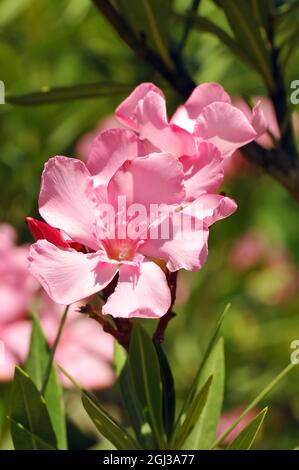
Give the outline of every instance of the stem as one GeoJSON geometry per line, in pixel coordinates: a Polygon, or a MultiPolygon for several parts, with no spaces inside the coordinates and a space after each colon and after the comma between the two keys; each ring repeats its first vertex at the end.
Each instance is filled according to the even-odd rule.
{"type": "Polygon", "coordinates": [[[68,305],[65,309],[62,317],[60,323],[56,337],[53,345],[50,351],[50,354],[48,363],[41,389],[41,393],[44,397],[46,391],[51,372],[53,362],[56,350],[63,330],[66,320],[68,312],[70,306],[68,305]]]}
{"type": "Polygon", "coordinates": [[[252,402],[243,412],[222,434],[217,440],[213,443],[212,448],[218,447],[222,442],[240,422],[248,413],[256,407],[256,406],[279,382],[281,380],[294,368],[296,364],[291,363],[281,371],[279,375],[271,382],[266,387],[252,402]]]}
{"type": "Polygon", "coordinates": [[[171,293],[171,304],[166,314],[160,319],[157,327],[155,331],[153,337],[153,341],[160,344],[164,341],[166,329],[170,321],[175,315],[172,309],[175,303],[176,298],[177,280],[178,272],[168,272],[167,278],[169,286],[171,293]]]}
{"type": "Polygon", "coordinates": [[[192,92],[196,85],[179,63],[176,63],[176,68],[170,68],[159,55],[156,54],[147,44],[142,37],[137,36],[132,30],[124,18],[120,15],[115,7],[107,0],[92,0],[93,3],[111,24],[126,44],[140,57],[158,71],[183,98],[187,98],[192,92]]]}

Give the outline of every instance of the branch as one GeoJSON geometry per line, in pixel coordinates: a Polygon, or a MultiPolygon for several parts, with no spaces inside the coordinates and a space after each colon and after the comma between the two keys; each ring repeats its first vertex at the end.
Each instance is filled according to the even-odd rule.
{"type": "Polygon", "coordinates": [[[192,92],[196,85],[180,64],[176,63],[175,69],[169,68],[164,62],[147,44],[144,38],[138,36],[132,30],[125,20],[108,0],[92,0],[94,5],[95,5],[114,28],[127,45],[141,58],[148,63],[164,77],[169,83],[183,98],[187,98],[192,92]]]}
{"type": "Polygon", "coordinates": [[[284,186],[297,202],[299,202],[299,162],[296,155],[287,153],[284,149],[280,148],[267,150],[255,143],[251,143],[242,148],[242,153],[248,161],[256,165],[269,175],[275,179],[284,186]]]}

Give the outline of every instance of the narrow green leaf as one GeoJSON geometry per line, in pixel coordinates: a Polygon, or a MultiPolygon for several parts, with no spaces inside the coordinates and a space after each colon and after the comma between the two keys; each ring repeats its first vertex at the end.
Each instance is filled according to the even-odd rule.
{"type": "Polygon", "coordinates": [[[136,392],[132,377],[131,369],[128,361],[127,360],[127,354],[124,349],[119,343],[115,341],[114,346],[114,366],[118,380],[118,383],[125,411],[127,414],[131,425],[134,430],[137,439],[143,448],[153,448],[153,445],[150,427],[147,425],[145,416],[138,398],[136,392]]]}
{"type": "Polygon", "coordinates": [[[85,409],[89,416],[92,420],[97,428],[103,436],[107,439],[119,450],[135,450],[139,448],[138,444],[134,440],[120,424],[103,408],[96,402],[95,398],[91,396],[88,392],[82,390],[82,402],[85,409]]]}
{"type": "Polygon", "coordinates": [[[224,342],[221,337],[212,350],[203,367],[199,378],[198,379],[198,387],[202,387],[208,378],[212,375],[213,377],[213,381],[211,385],[206,405],[192,432],[185,443],[184,448],[188,450],[192,450],[196,449],[201,450],[206,450],[210,448],[215,438],[218,423],[220,418],[223,401],[225,378],[224,342]]]}
{"type": "Polygon", "coordinates": [[[14,444],[16,450],[44,450],[44,442],[50,448],[57,448],[57,442],[45,401],[36,387],[28,375],[18,367],[16,367],[12,388],[11,413],[10,418],[13,423],[11,430],[12,437],[14,444]]]}
{"type": "Polygon", "coordinates": [[[174,427],[175,417],[175,407],[176,403],[174,379],[172,373],[167,357],[160,343],[155,343],[155,345],[158,356],[160,366],[163,389],[163,417],[164,429],[166,434],[169,440],[171,438],[174,427]]]}
{"type": "MultiPolygon", "coordinates": [[[[50,353],[47,341],[42,330],[38,319],[34,315],[32,319],[33,324],[31,338],[29,354],[26,362],[25,369],[28,374],[39,390],[41,389],[50,356],[50,353]]],[[[59,449],[63,450],[67,448],[65,412],[62,387],[57,376],[54,366],[52,367],[45,395],[45,399],[47,407],[56,436],[59,449]]]]}
{"type": "Polygon", "coordinates": [[[158,53],[170,70],[174,68],[174,66],[168,50],[168,21],[170,14],[170,0],[164,0],[139,0],[137,3],[136,0],[116,0],[119,11],[129,24],[138,37],[142,36],[149,46],[158,53]]]}
{"type": "Polygon", "coordinates": [[[207,347],[194,380],[191,387],[184,404],[180,413],[179,418],[180,420],[181,415],[185,412],[198,390],[198,386],[202,371],[216,343],[223,321],[230,307],[230,304],[227,304],[223,312],[219,318],[217,322],[213,333],[207,347]]]}
{"type": "Polygon", "coordinates": [[[254,418],[250,422],[239,434],[233,441],[225,450],[249,450],[252,446],[258,433],[265,418],[268,408],[266,407],[254,418]]]}
{"type": "Polygon", "coordinates": [[[181,449],[184,445],[187,439],[199,420],[207,402],[208,397],[210,388],[213,378],[213,376],[211,376],[199,392],[187,410],[181,421],[177,423],[173,437],[171,447],[174,449],[181,449]]]}
{"type": "Polygon", "coordinates": [[[37,442],[37,449],[33,449],[36,450],[58,450],[46,442],[39,436],[35,434],[31,431],[25,428],[22,424],[17,422],[10,417],[8,417],[11,427],[11,433],[14,438],[14,445],[16,450],[31,450],[28,446],[28,442],[37,442]]]}
{"type": "Polygon", "coordinates": [[[139,324],[135,324],[133,328],[129,352],[129,363],[136,392],[143,409],[143,412],[150,424],[158,444],[160,448],[164,441],[162,413],[162,383],[158,358],[153,342],[149,336],[139,324]]]}
{"type": "Polygon", "coordinates": [[[79,85],[73,86],[59,87],[50,89],[46,88],[40,91],[21,95],[10,95],[5,98],[6,102],[15,105],[33,106],[38,105],[51,104],[78,99],[96,98],[126,94],[131,91],[133,87],[129,85],[106,83],[95,83],[91,84],[79,85]]]}
{"type": "MultiPolygon", "coordinates": [[[[217,25],[209,19],[199,15],[194,18],[193,23],[195,29],[201,32],[211,34],[217,37],[230,51],[251,68],[253,68],[260,73],[260,68],[252,58],[246,49],[242,48],[238,42],[233,38],[224,30],[217,25]]],[[[185,19],[185,15],[178,15],[177,13],[176,18],[181,19],[185,19]]]]}
{"type": "Polygon", "coordinates": [[[237,41],[243,49],[248,51],[248,52],[259,68],[262,75],[267,85],[271,90],[275,90],[276,86],[271,73],[271,67],[270,56],[267,42],[262,35],[260,26],[249,3],[236,0],[214,0],[214,2],[224,10],[228,21],[237,41]]]}
{"type": "Polygon", "coordinates": [[[247,407],[241,414],[222,434],[217,440],[213,443],[212,448],[218,447],[223,441],[231,432],[242,420],[249,412],[257,406],[274,387],[297,365],[291,363],[282,370],[260,393],[247,407]]]}

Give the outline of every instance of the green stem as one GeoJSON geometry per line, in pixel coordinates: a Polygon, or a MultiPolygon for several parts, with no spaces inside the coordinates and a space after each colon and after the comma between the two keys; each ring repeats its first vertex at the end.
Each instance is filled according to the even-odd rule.
{"type": "Polygon", "coordinates": [[[41,393],[44,397],[46,391],[51,372],[53,362],[56,351],[66,320],[69,308],[69,304],[65,309],[62,317],[60,323],[56,337],[53,345],[50,351],[49,361],[48,362],[47,367],[43,381],[41,389],[41,393]]]}
{"type": "Polygon", "coordinates": [[[251,403],[241,414],[222,434],[217,440],[213,443],[212,448],[218,447],[223,441],[231,432],[242,420],[249,412],[255,408],[258,404],[284,377],[294,368],[296,364],[291,363],[281,371],[281,372],[273,381],[268,384],[265,388],[251,403]]]}

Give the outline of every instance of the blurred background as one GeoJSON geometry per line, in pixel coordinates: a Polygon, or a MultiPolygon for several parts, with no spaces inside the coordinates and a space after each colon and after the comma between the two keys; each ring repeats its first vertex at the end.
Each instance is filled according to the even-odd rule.
{"type": "MultiPolygon", "coordinates": [[[[193,378],[213,326],[228,302],[232,304],[223,327],[226,357],[226,383],[224,411],[230,411],[249,402],[290,360],[290,343],[299,337],[299,219],[298,205],[278,183],[253,168],[237,154],[228,165],[225,183],[221,189],[237,201],[239,209],[234,216],[215,225],[211,231],[208,262],[199,273],[180,273],[176,317],[169,326],[166,343],[181,399],[193,378]]],[[[119,93],[110,93],[106,96],[38,106],[0,105],[0,222],[9,223],[17,229],[19,245],[32,240],[23,219],[28,215],[38,218],[37,203],[42,167],[48,158],[57,154],[82,158],[82,136],[101,126],[101,121],[112,115],[117,104],[141,81],[153,81],[167,94],[169,115],[181,100],[157,74],[138,59],[119,38],[89,0],[0,0],[0,79],[4,82],[7,96],[31,92],[52,87],[94,83],[118,83],[125,85],[119,93]]],[[[236,100],[241,96],[262,96],[266,93],[260,77],[233,56],[219,40],[194,28],[184,51],[187,66],[195,82],[218,81],[236,100]]],[[[263,403],[271,407],[257,447],[270,449],[290,449],[299,445],[299,371],[295,370],[263,403]]],[[[96,446],[98,438],[82,417],[75,393],[69,390],[66,395],[67,406],[72,417],[69,425],[73,449],[96,446]]],[[[0,418],[2,425],[1,446],[8,449],[11,445],[5,420],[9,384],[0,384],[1,396],[0,418]]],[[[207,0],[202,0],[201,13],[227,28],[222,11],[207,0]]],[[[286,83],[299,78],[299,50],[298,46],[286,70],[286,83]]],[[[118,413],[118,399],[116,390],[100,391],[104,400],[118,413]]],[[[181,34],[182,26],[179,15],[169,18],[173,40],[181,34]]],[[[189,5],[188,0],[173,1],[173,10],[182,14],[189,5]]],[[[295,27],[299,21],[298,8],[285,26],[285,30],[295,27]]]]}

